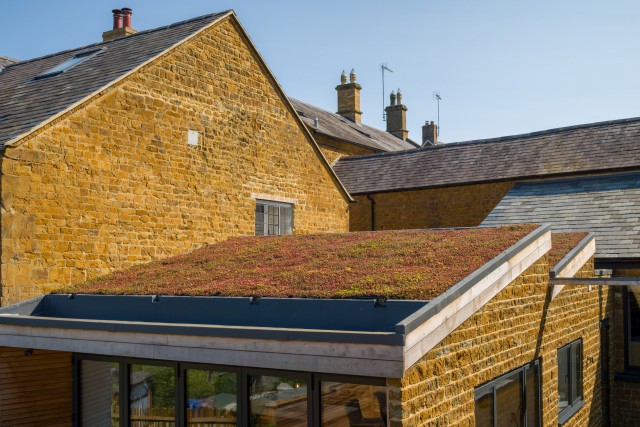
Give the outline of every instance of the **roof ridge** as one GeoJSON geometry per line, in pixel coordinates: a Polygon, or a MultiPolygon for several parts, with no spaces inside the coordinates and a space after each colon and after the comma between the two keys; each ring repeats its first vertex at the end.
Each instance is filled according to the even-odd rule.
{"type": "MultiPolygon", "coordinates": [[[[340,119],[345,118],[338,114],[326,109],[292,97],[288,97],[293,101],[298,102],[312,108],[312,109],[316,109],[321,110],[336,117],[340,119]]],[[[388,132],[368,124],[364,123],[360,123],[350,122],[357,126],[364,127],[374,130],[381,133],[401,139],[397,136],[388,132]]],[[[353,129],[356,130],[358,129],[353,129]]]]}
{"type": "Polygon", "coordinates": [[[340,158],[337,162],[348,161],[355,161],[366,158],[400,155],[411,154],[415,152],[424,151],[462,148],[467,146],[492,143],[513,142],[519,140],[582,129],[630,123],[640,122],[640,117],[628,118],[574,125],[549,129],[540,131],[490,138],[447,143],[440,144],[435,146],[428,146],[411,149],[354,156],[340,158]]]}
{"type": "MultiPolygon", "coordinates": [[[[7,65],[6,67],[12,66],[18,64],[24,64],[48,58],[67,53],[99,46],[105,46],[124,39],[125,37],[121,37],[110,40],[103,41],[74,48],[72,48],[56,52],[33,58],[28,59],[16,62],[16,63],[7,65]]],[[[233,9],[227,9],[227,10],[220,12],[208,14],[158,27],[137,32],[126,37],[126,39],[143,35],[189,23],[214,17],[223,15],[233,11],[233,9]]]]}

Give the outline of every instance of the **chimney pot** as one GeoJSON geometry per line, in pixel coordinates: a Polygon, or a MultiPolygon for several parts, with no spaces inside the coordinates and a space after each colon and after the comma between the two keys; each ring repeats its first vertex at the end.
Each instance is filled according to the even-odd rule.
{"type": "Polygon", "coordinates": [[[438,131],[437,126],[434,121],[426,121],[424,126],[422,128],[422,147],[437,145],[438,143],[438,131]]]}
{"type": "Polygon", "coordinates": [[[392,106],[396,105],[396,96],[395,91],[392,91],[390,95],[390,106],[392,106]]]}
{"type": "Polygon", "coordinates": [[[396,92],[392,91],[390,97],[390,106],[385,107],[387,128],[387,132],[395,135],[404,140],[408,140],[408,131],[406,128],[406,115],[407,107],[402,104],[402,94],[399,88],[396,92]]]}
{"type": "Polygon", "coordinates": [[[352,69],[350,73],[350,83],[347,83],[347,76],[343,70],[341,77],[341,84],[336,87],[338,102],[338,110],[336,113],[357,123],[361,123],[360,98],[360,91],[362,88],[360,84],[356,83],[356,72],[352,69]]]}
{"type": "Polygon", "coordinates": [[[113,16],[113,29],[118,29],[122,27],[123,23],[123,19],[122,15],[121,10],[117,9],[113,9],[115,10],[112,10],[113,16]]]}
{"type": "Polygon", "coordinates": [[[131,28],[132,26],[132,9],[128,8],[122,8],[121,11],[123,15],[123,27],[127,28],[131,28]]]}
{"type": "Polygon", "coordinates": [[[344,70],[343,70],[341,75],[340,78],[341,84],[343,84],[343,85],[347,83],[347,76],[344,70]]]}
{"type": "Polygon", "coordinates": [[[108,41],[123,37],[125,37],[136,33],[137,31],[131,28],[132,18],[132,9],[128,8],[123,8],[121,9],[116,9],[112,10],[113,16],[113,29],[107,31],[102,34],[103,41],[108,41]]]}

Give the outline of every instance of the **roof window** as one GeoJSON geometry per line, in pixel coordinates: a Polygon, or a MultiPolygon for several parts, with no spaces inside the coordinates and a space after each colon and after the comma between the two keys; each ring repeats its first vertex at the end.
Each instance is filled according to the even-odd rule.
{"type": "Polygon", "coordinates": [[[48,70],[37,75],[34,79],[40,79],[54,76],[62,73],[74,66],[88,59],[101,51],[103,49],[97,49],[76,54],[71,58],[64,62],[48,70]]]}

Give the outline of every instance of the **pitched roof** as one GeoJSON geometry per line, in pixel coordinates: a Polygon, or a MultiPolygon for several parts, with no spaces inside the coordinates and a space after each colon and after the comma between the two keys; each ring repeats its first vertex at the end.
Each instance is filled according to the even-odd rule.
{"type": "Polygon", "coordinates": [[[9,65],[13,64],[20,61],[16,59],[11,58],[0,55],[0,68],[5,67],[9,65]]]}
{"type": "Polygon", "coordinates": [[[469,184],[486,182],[557,176],[618,170],[628,170],[640,167],[640,117],[621,120],[604,122],[555,129],[527,134],[475,141],[446,144],[401,152],[376,154],[343,158],[338,161],[334,169],[351,194],[356,194],[469,184]]]}
{"type": "Polygon", "coordinates": [[[24,134],[54,116],[133,70],[194,33],[229,13],[223,12],[196,18],[155,29],[140,32],[131,36],[94,44],[8,65],[0,74],[0,147],[11,140],[24,134]],[[99,53],[55,76],[38,79],[33,78],[63,63],[78,54],[92,51],[100,49],[99,53]]]}
{"type": "Polygon", "coordinates": [[[325,135],[378,151],[395,151],[416,148],[416,145],[404,140],[389,133],[364,124],[358,124],[339,115],[295,99],[291,98],[289,99],[305,124],[316,132],[325,135]],[[314,118],[317,117],[319,124],[317,128],[314,125],[314,118]]]}
{"type": "Polygon", "coordinates": [[[524,182],[516,184],[483,222],[486,226],[536,222],[549,223],[554,231],[593,231],[596,235],[596,257],[601,258],[640,257],[640,173],[633,173],[570,179],[550,180],[535,182],[524,182]]]}
{"type": "Polygon", "coordinates": [[[80,285],[59,291],[85,294],[184,295],[341,298],[348,298],[381,295],[396,299],[433,299],[516,243],[538,227],[534,225],[519,225],[497,228],[388,231],[333,234],[234,238],[190,253],[143,265],[80,285]]]}

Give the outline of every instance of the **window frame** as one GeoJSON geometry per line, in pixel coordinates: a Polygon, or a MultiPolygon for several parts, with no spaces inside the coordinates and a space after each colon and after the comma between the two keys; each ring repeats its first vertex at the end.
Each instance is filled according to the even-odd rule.
{"type": "Polygon", "coordinates": [[[256,199],[256,203],[254,211],[254,235],[259,236],[285,235],[294,234],[294,205],[291,203],[280,202],[261,199],[256,199]],[[258,206],[273,207],[278,207],[278,232],[273,234],[269,234],[268,229],[269,225],[268,216],[268,211],[264,213],[265,218],[263,218],[263,232],[259,234],[256,224],[257,216],[258,212],[257,211],[258,206]],[[283,217],[281,208],[289,208],[291,213],[290,218],[291,233],[282,233],[282,227],[283,223],[282,219],[283,217]]]}
{"type": "Polygon", "coordinates": [[[631,365],[629,356],[631,337],[631,311],[629,306],[630,302],[629,289],[628,291],[629,286],[624,286],[622,291],[623,301],[623,306],[624,340],[624,371],[635,375],[640,374],[640,365],[631,365]]]}
{"type": "Polygon", "coordinates": [[[39,80],[48,78],[53,77],[66,72],[71,69],[93,57],[102,52],[106,48],[100,48],[77,53],[70,58],[52,67],[47,70],[40,73],[33,78],[33,80],[39,80]],[[78,61],[71,62],[75,60],[78,61]]]}
{"type": "MultiPolygon", "coordinates": [[[[562,410],[558,407],[558,424],[561,425],[565,423],[584,406],[584,348],[582,338],[579,338],[557,349],[558,359],[560,351],[568,351],[568,367],[568,394],[570,399],[573,392],[572,387],[572,383],[573,363],[575,362],[572,349],[575,347],[580,349],[580,362],[579,366],[580,372],[580,384],[576,383],[580,392],[579,397],[576,390],[576,399],[570,402],[567,407],[562,410]]],[[[558,364],[558,376],[558,389],[560,379],[559,368],[558,364]]]]}
{"type": "Polygon", "coordinates": [[[230,365],[226,365],[162,360],[74,353],[73,358],[73,426],[79,427],[81,422],[82,395],[81,390],[81,362],[85,360],[106,362],[119,364],[119,387],[120,427],[130,426],[129,402],[130,372],[130,365],[148,365],[174,367],[175,407],[175,427],[186,427],[186,407],[187,403],[186,388],[187,369],[223,371],[236,374],[237,418],[237,426],[247,426],[249,421],[249,375],[296,377],[303,378],[307,381],[307,413],[308,425],[313,427],[320,426],[321,408],[321,382],[326,381],[361,384],[387,387],[386,378],[356,376],[335,374],[326,374],[303,371],[296,371],[254,368],[230,365]]]}
{"type": "Polygon", "coordinates": [[[479,394],[485,395],[487,391],[491,390],[493,403],[493,426],[498,427],[497,420],[497,386],[501,381],[515,373],[519,373],[522,383],[522,423],[526,427],[542,427],[542,381],[541,374],[542,366],[540,358],[535,360],[503,374],[474,388],[474,418],[475,416],[475,405],[479,394]],[[538,405],[538,414],[539,426],[527,426],[527,391],[526,373],[528,368],[537,368],[537,374],[538,388],[537,393],[538,405]]]}

